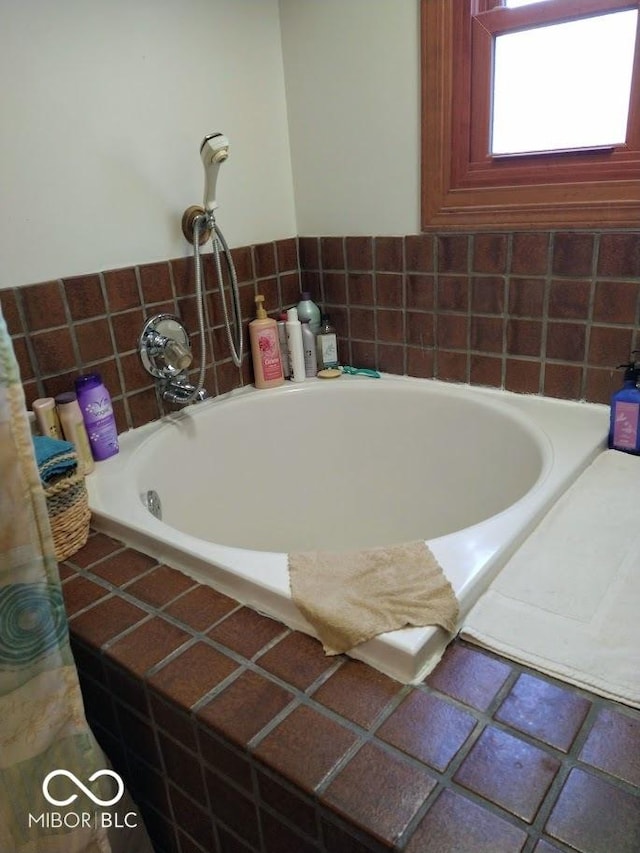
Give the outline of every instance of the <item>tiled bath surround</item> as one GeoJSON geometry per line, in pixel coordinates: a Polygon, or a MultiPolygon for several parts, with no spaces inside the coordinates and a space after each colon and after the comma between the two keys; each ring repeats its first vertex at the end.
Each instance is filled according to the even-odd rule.
{"type": "MultiPolygon", "coordinates": [[[[270,314],[297,301],[301,283],[330,312],[339,335],[342,362],[394,373],[506,388],[513,391],[606,403],[622,379],[613,369],[640,345],[640,231],[605,232],[537,232],[409,235],[405,237],[310,237],[292,238],[233,250],[238,275],[245,326],[253,316],[255,292],[264,292],[270,314]]],[[[192,257],[1,290],[0,300],[12,334],[28,401],[69,389],[79,371],[100,370],[113,397],[120,432],[161,415],[152,378],[142,368],[135,348],[145,317],[161,312],[180,314],[191,333],[196,368],[199,360],[192,257]]],[[[205,257],[208,356],[206,386],[215,395],[252,380],[248,352],[240,373],[231,362],[225,335],[219,289],[210,254],[205,257]]]]}
{"type": "MultiPolygon", "coordinates": [[[[73,642],[90,721],[142,807],[159,853],[308,853],[359,853],[397,848],[414,853],[449,850],[477,853],[580,851],[584,853],[630,853],[640,848],[640,718],[637,713],[570,688],[461,643],[454,643],[427,683],[408,689],[354,661],[325,658],[317,642],[285,628],[97,533],[61,570],[73,642]]],[[[514,391],[605,402],[622,377],[612,369],[640,345],[640,231],[441,234],[394,237],[302,237],[234,249],[245,323],[252,317],[255,292],[264,292],[271,312],[297,301],[301,283],[330,313],[339,333],[342,361],[396,373],[505,387],[514,391]]],[[[191,257],[0,291],[0,299],[20,364],[27,400],[69,389],[79,371],[100,370],[115,401],[119,432],[157,418],[161,412],[152,380],[141,367],[135,346],[145,317],[158,312],[179,313],[192,333],[196,363],[199,357],[191,257]]],[[[252,380],[248,354],[241,371],[234,369],[227,349],[217,284],[210,256],[205,263],[209,351],[206,386],[215,394],[252,380]]]]}
{"type": "Polygon", "coordinates": [[[611,372],[640,342],[640,232],[627,232],[535,232],[420,235],[393,237],[300,238],[300,258],[304,286],[321,295],[346,343],[343,359],[359,366],[374,367],[387,372],[505,388],[513,391],[605,403],[622,381],[611,372]]]}
{"type": "Polygon", "coordinates": [[[345,656],[325,657],[318,642],[243,607],[231,599],[99,533],[61,567],[64,593],[88,718],[101,744],[125,779],[145,819],[158,853],[358,853],[397,850],[406,853],[635,853],[640,847],[640,713],[594,696],[456,640],[423,684],[407,687],[345,656]]]}
{"type": "MultiPolygon", "coordinates": [[[[152,377],[143,369],[136,347],[146,318],[158,313],[178,314],[190,332],[194,358],[192,376],[196,379],[200,364],[200,355],[193,258],[188,257],[0,291],[0,303],[11,333],[22,376],[27,401],[73,389],[73,380],[80,372],[99,371],[112,396],[119,432],[147,423],[163,415],[152,377]]],[[[300,277],[296,238],[232,250],[238,281],[245,329],[255,310],[254,295],[261,291],[273,312],[282,304],[292,304],[299,299],[300,277]]],[[[203,261],[207,349],[205,387],[213,396],[252,381],[247,345],[241,372],[232,364],[224,325],[221,298],[212,254],[204,254],[203,261]]],[[[231,298],[227,294],[227,307],[231,311],[231,298]]]]}

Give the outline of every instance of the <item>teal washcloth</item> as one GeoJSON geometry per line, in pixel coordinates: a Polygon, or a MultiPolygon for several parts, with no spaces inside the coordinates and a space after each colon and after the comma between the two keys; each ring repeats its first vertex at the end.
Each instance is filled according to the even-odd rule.
{"type": "Polygon", "coordinates": [[[33,441],[36,459],[40,477],[43,483],[49,482],[53,477],[74,471],[77,466],[77,457],[73,443],[52,438],[47,436],[33,436],[33,441]]]}

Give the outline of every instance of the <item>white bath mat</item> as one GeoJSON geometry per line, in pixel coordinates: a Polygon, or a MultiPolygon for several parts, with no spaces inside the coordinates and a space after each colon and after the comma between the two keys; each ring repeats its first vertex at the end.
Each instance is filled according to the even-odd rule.
{"type": "Polygon", "coordinates": [[[467,616],[460,636],[563,680],[630,705],[640,708],[640,457],[605,450],[560,499],[525,542],[467,616]]]}

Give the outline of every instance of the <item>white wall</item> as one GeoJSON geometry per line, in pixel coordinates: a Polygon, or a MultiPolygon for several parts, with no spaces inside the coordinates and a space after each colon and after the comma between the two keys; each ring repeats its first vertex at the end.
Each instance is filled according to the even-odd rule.
{"type": "Polygon", "coordinates": [[[420,154],[419,149],[419,0],[280,0],[283,52],[298,231],[299,235],[400,235],[419,231],[420,154]]]}
{"type": "Polygon", "coordinates": [[[295,219],[277,0],[64,0],[58,3],[39,0],[3,3],[0,31],[0,288],[180,256],[192,252],[179,230],[184,208],[202,200],[203,179],[198,147],[205,133],[221,129],[230,139],[231,155],[220,171],[218,222],[231,246],[263,242],[297,234],[295,219]]]}
{"type": "Polygon", "coordinates": [[[0,289],[191,254],[179,228],[184,208],[201,200],[203,181],[198,147],[205,133],[220,129],[231,139],[231,157],[220,169],[218,221],[231,247],[295,235],[407,234],[419,231],[419,0],[127,0],[22,1],[4,4],[0,25],[0,289]]]}

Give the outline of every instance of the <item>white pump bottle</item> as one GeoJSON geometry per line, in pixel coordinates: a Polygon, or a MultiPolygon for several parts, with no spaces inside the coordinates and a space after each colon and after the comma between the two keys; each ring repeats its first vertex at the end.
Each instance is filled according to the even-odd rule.
{"type": "Polygon", "coordinates": [[[294,307],[287,310],[286,332],[291,368],[291,381],[296,382],[301,382],[305,380],[305,374],[304,353],[301,324],[298,318],[297,308],[294,307]]]}

